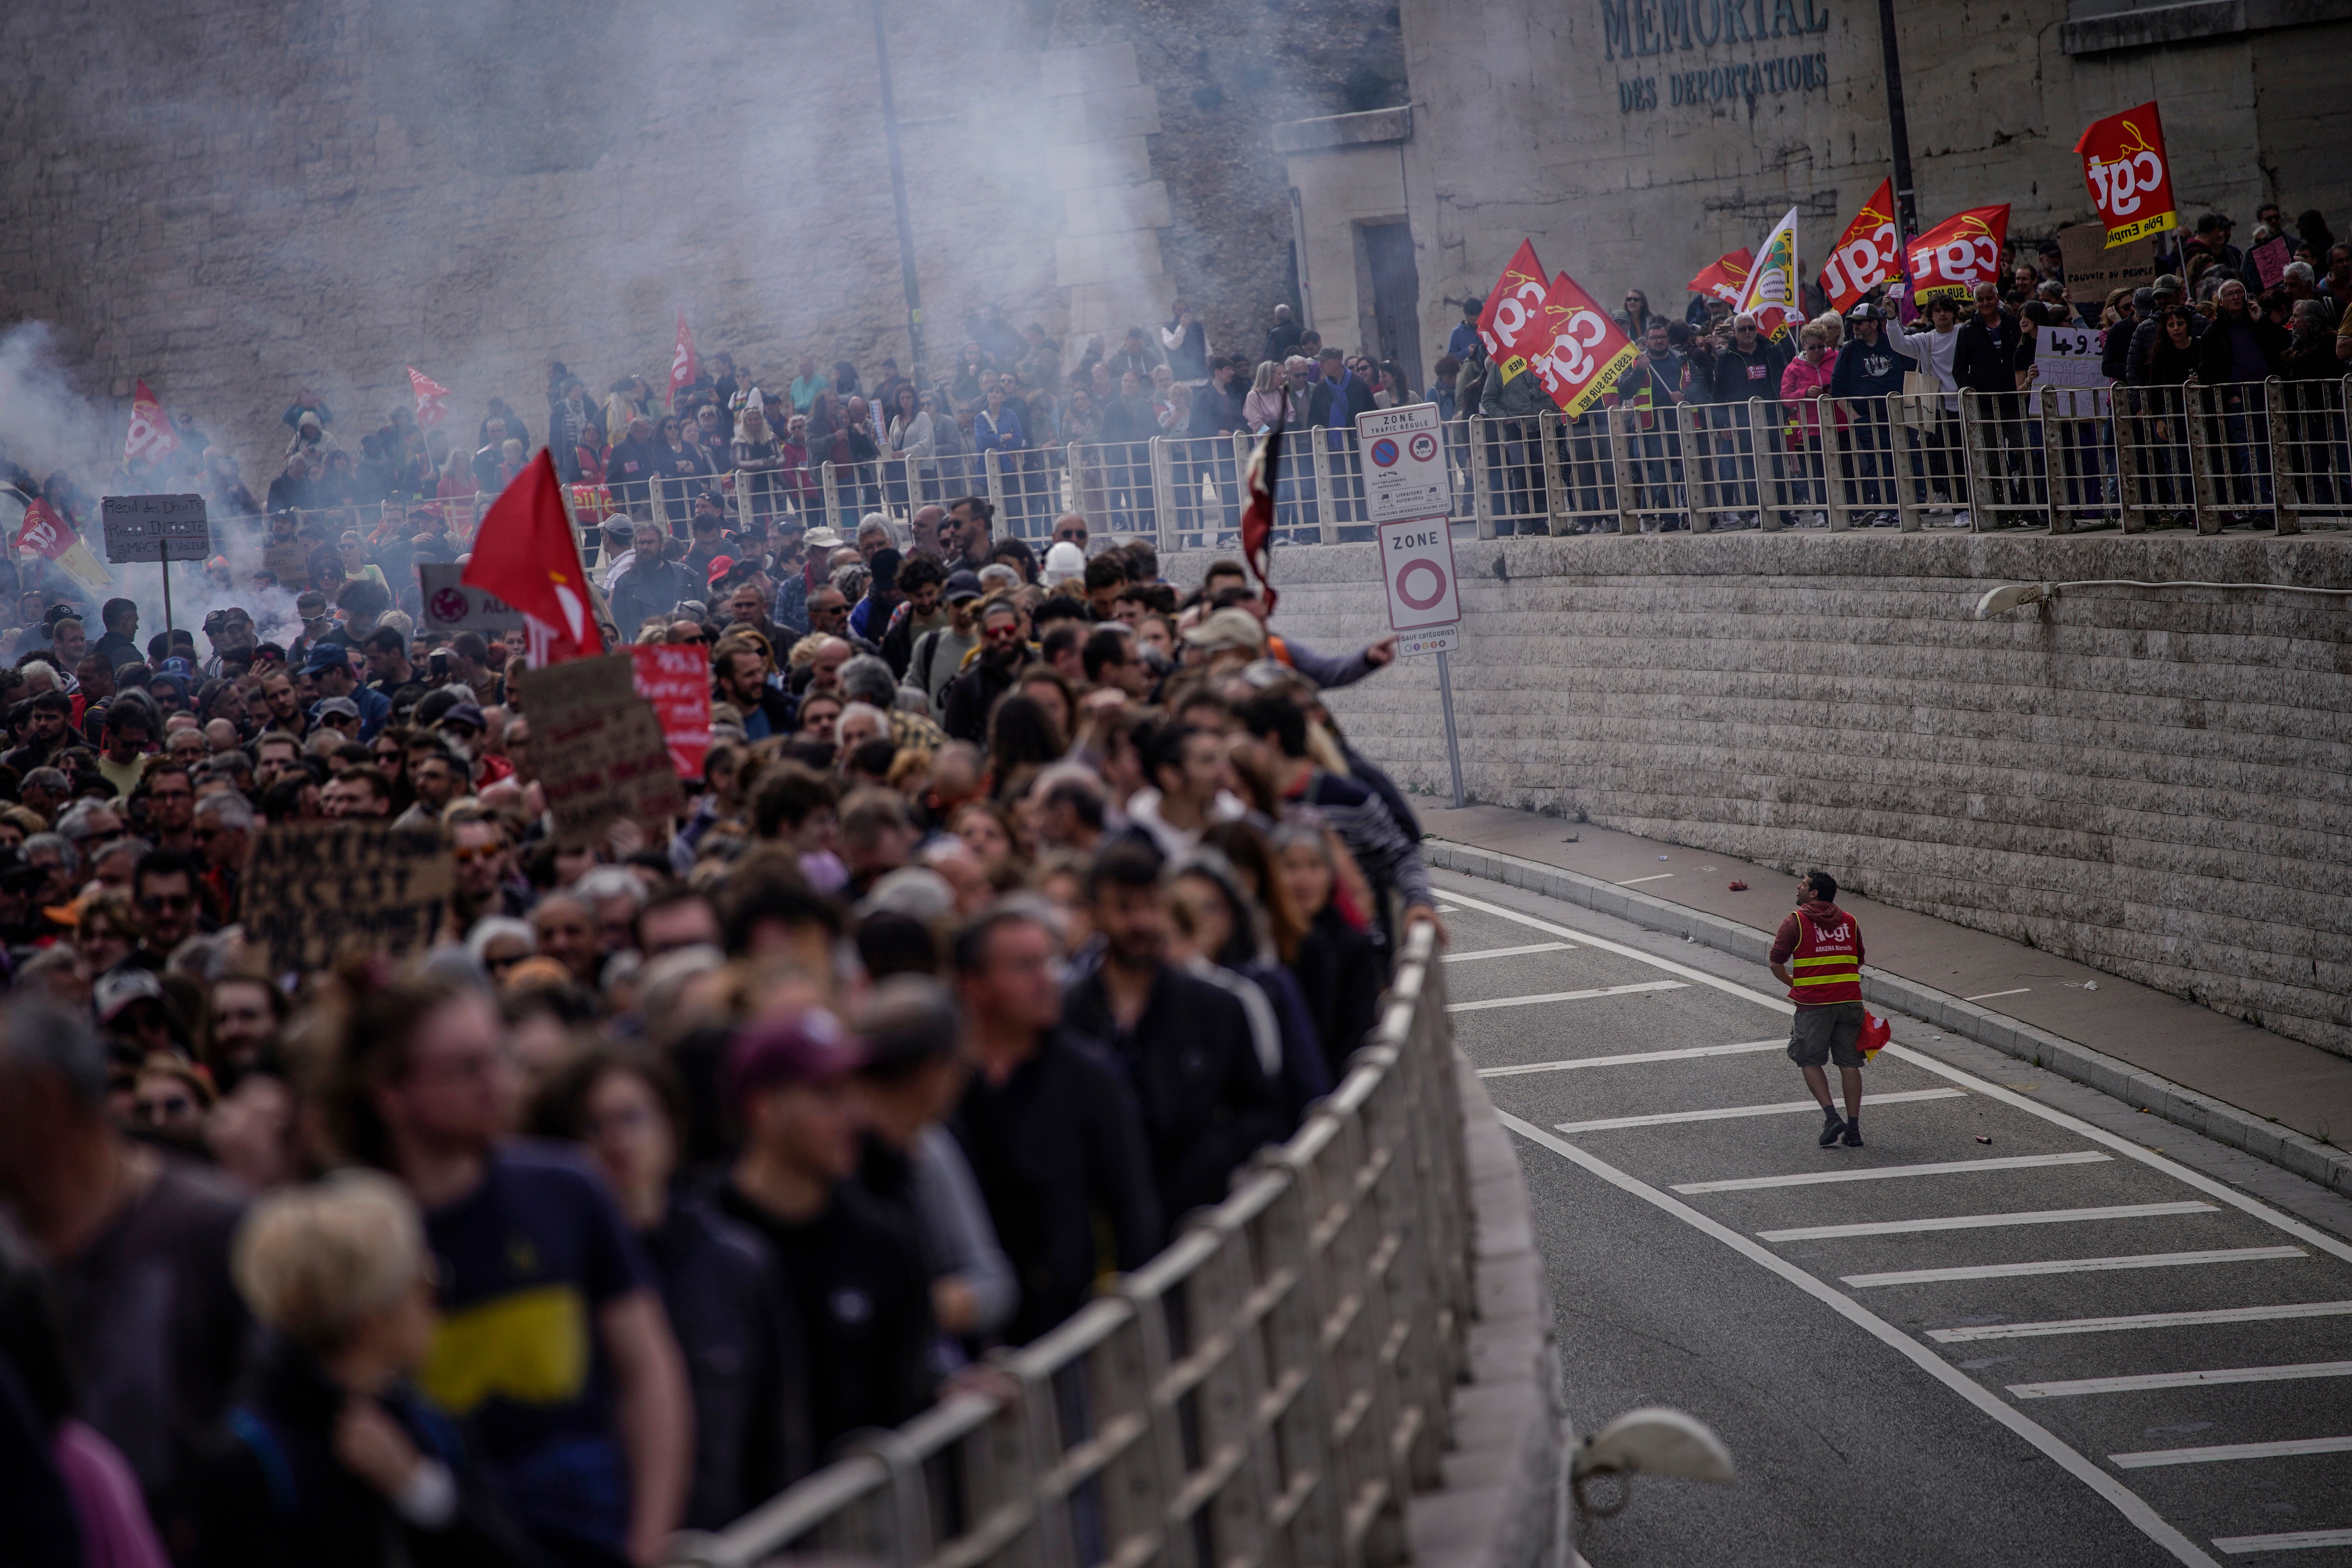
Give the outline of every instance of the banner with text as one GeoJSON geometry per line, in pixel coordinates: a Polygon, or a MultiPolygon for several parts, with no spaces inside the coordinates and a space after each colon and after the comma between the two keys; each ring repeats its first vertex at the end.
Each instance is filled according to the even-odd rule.
{"type": "Polygon", "coordinates": [[[1839,237],[1820,274],[1820,284],[1833,308],[1843,313],[1874,288],[1900,275],[1900,247],[1891,177],[1884,181],[1839,237]]]}
{"type": "Polygon", "coordinates": [[[684,814],[686,803],[662,726],[652,705],[636,691],[635,661],[618,651],[521,671],[515,682],[530,726],[526,755],[554,821],[556,842],[569,848],[596,845],[614,818],[629,818],[656,832],[666,819],[684,814]]]}
{"type": "Polygon", "coordinates": [[[1797,208],[1791,207],[1773,229],[1754,261],[1748,278],[1733,307],[1735,315],[1752,314],[1764,336],[1780,341],[1804,322],[1803,306],[1798,281],[1797,208]]]}
{"type": "Polygon", "coordinates": [[[1587,411],[1637,358],[1637,348],[1590,295],[1563,272],[1555,278],[1539,310],[1541,351],[1531,363],[1548,394],[1567,417],[1578,417],[1587,411]]]}
{"type": "Polygon", "coordinates": [[[442,833],[435,826],[348,819],[267,826],[257,837],[242,888],[239,918],[249,941],[268,953],[271,973],[316,970],[331,965],[349,951],[395,957],[424,950],[437,939],[445,903],[455,888],[455,864],[442,833]]]}
{"type": "Polygon", "coordinates": [[[1914,301],[1921,305],[1935,298],[1969,299],[1979,283],[1999,281],[2001,256],[2011,208],[2007,204],[1964,210],[1926,232],[1908,247],[1906,268],[1914,301]]]}
{"type": "Polygon", "coordinates": [[[2095,121],[2079,137],[2075,150],[2084,160],[2085,182],[2105,228],[2107,246],[2112,247],[2179,227],[2179,220],[2157,103],[2152,101],[2095,121]]]}
{"type": "Polygon", "coordinates": [[[711,742],[711,675],[708,648],[701,645],[632,645],[627,650],[632,659],[635,690],[651,704],[663,733],[673,767],[679,778],[701,779],[711,742]]]}
{"type": "Polygon", "coordinates": [[[1528,368],[1528,348],[1535,342],[1535,320],[1547,292],[1542,268],[1530,239],[1525,239],[1491,292],[1477,321],[1477,332],[1504,384],[1528,368]]]}

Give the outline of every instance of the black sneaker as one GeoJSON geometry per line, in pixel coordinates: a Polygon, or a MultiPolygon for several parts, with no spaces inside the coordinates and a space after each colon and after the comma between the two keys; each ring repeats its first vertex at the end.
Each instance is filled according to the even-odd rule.
{"type": "MultiPolygon", "coordinates": [[[[1826,1148],[1835,1146],[1842,1133],[1848,1131],[1846,1125],[1834,1110],[1824,1109],[1824,1122],[1819,1142],[1820,1146],[1826,1148]]],[[[1853,1135],[1857,1142],[1859,1135],[1853,1135]]]]}
{"type": "Polygon", "coordinates": [[[1845,1121],[1843,1129],[1843,1142],[1845,1147],[1861,1148],[1864,1144],[1857,1119],[1845,1121]]]}

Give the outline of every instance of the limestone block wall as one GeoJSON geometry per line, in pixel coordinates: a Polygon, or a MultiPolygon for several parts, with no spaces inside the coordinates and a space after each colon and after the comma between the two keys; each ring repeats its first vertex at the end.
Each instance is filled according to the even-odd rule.
{"type": "MultiPolygon", "coordinates": [[[[1745,535],[1457,542],[1465,618],[1452,676],[1467,789],[1479,800],[1561,815],[1787,868],[1818,864],[1871,896],[2041,947],[2352,1056],[2352,599],[2242,592],[2086,589],[1989,623],[1969,618],[1984,590],[2011,581],[2186,579],[2352,588],[2352,539],[2272,540],[1745,535]]],[[[1448,774],[1433,661],[1420,661],[1329,700],[1353,740],[1410,787],[1443,793],[1448,774]]],[[[1361,643],[1385,629],[1384,602],[1370,545],[1286,550],[1276,567],[1282,629],[1321,649],[1361,643]]],[[[1194,581],[1205,558],[1172,561],[1171,580],[1194,581]]]]}

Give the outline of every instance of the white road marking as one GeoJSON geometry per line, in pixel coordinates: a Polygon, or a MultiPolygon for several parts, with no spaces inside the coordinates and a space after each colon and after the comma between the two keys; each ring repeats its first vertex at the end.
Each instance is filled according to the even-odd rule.
{"type": "Polygon", "coordinates": [[[1446,1011],[1455,1014],[1475,1011],[1599,998],[1622,994],[1654,992],[1688,988],[1683,983],[1675,981],[1653,981],[1449,1005],[1446,1011]]]}
{"type": "MultiPolygon", "coordinates": [[[[2218,1201],[2236,1208],[2338,1259],[2352,1263],[2352,1246],[2126,1138],[1909,1047],[1891,1043],[1880,1056],[1901,1060],[2125,1155],[2218,1201]]],[[[1612,941],[1573,930],[1499,904],[1457,893],[1448,894],[1457,904],[1602,951],[1617,953],[1787,1015],[1794,1012],[1794,1004],[1741,984],[1612,941]]],[[[1502,857],[1537,869],[1557,869],[1513,857],[1502,857]]],[[[1439,873],[1455,879],[1465,873],[1439,873]]]]}
{"type": "Polygon", "coordinates": [[[1914,1338],[1798,1267],[1664,1192],[1636,1179],[1572,1144],[1513,1116],[1497,1113],[1505,1127],[1687,1224],[1819,1301],[1905,1356],[1992,1420],[2022,1437],[2122,1514],[2129,1522],[2183,1564],[2217,1568],[2213,1559],[2105,1470],[1914,1338]]]}
{"type": "Polygon", "coordinates": [[[2352,1376],[2352,1362],[2335,1362],[2204,1370],[2186,1373],[2144,1374],[2089,1379],[2049,1381],[2009,1385],[2008,1393],[2020,1399],[2062,1397],[2226,1384],[2302,1381],[2352,1376]]]}
{"type": "Polygon", "coordinates": [[[1671,873],[1661,873],[1621,881],[1614,884],[1621,887],[1636,885],[1660,879],[1671,879],[1675,874],[1671,873]]]}
{"type": "Polygon", "coordinates": [[[2352,1529],[2336,1529],[2252,1536],[2215,1538],[2212,1543],[2217,1549],[2232,1555],[2277,1551],[2352,1545],[2352,1529]]]}
{"type": "MultiPolygon", "coordinates": [[[[1775,1176],[1732,1179],[1677,1184],[1671,1189],[1678,1194],[1692,1194],[1917,1176],[1973,1173],[2112,1161],[2112,1155],[2093,1150],[2059,1153],[1891,1166],[1862,1170],[1813,1172],[1775,1176]]],[[[1493,1072],[1522,1070],[1504,1068],[1493,1072]]]]}
{"type": "Polygon", "coordinates": [[[1909,1284],[2175,1267],[2304,1258],[2309,1256],[2300,1247],[2283,1246],[2025,1262],[1884,1272],[1843,1277],[1842,1282],[1855,1289],[1909,1284]]]}
{"type": "MultiPolygon", "coordinates": [[[[1696,1121],[1822,1111],[1816,1101],[1807,1100],[1719,1108],[1689,1111],[1646,1114],[1554,1124],[1560,1132],[1577,1132],[1654,1126],[1696,1121]]],[[[1953,1089],[1937,1089],[1902,1092],[1871,1097],[1866,1103],[1873,1108],[1895,1103],[1958,1098],[1963,1091],[1953,1089]]]]}
{"type": "Polygon", "coordinates": [[[2337,1436],[2116,1454],[2107,1455],[2109,1462],[2124,1468],[2140,1468],[2176,1465],[2352,1452],[2352,1436],[2337,1436]]]}
{"type": "Polygon", "coordinates": [[[1479,960],[1570,950],[1577,944],[1558,942],[1551,942],[1518,946],[1506,947],[1444,954],[1444,962],[1449,965],[1479,960]]]}
{"type": "Polygon", "coordinates": [[[2218,1212],[2214,1205],[2194,1200],[2174,1202],[1988,1214],[1911,1220],[1818,1226],[1758,1232],[1760,1240],[1781,1242],[2093,1221],[2218,1212]]]}
{"type": "Polygon", "coordinates": [[[2022,987],[1978,994],[1962,998],[1962,1000],[1970,1002],[2002,997],[2030,993],[2031,987],[2022,987]]]}
{"type": "Polygon", "coordinates": [[[2089,1332],[2118,1331],[2345,1315],[2352,1315],[2352,1300],[2342,1300],[2039,1321],[1985,1325],[1927,1331],[1927,1338],[1946,1344],[2089,1332]]]}
{"type": "Polygon", "coordinates": [[[1482,1079],[1523,1075],[1597,1067],[1612,1067],[1756,1053],[1784,1048],[1786,1040],[1777,1038],[1710,1047],[1688,1047],[1560,1060],[1482,1069],[1475,1075],[1482,1079]]]}

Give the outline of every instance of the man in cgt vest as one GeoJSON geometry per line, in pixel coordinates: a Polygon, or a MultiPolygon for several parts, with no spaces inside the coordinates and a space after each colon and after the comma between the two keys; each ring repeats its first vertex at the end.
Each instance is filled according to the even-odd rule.
{"type": "Polygon", "coordinates": [[[1859,1126],[1864,1058],[1859,1042],[1864,1018],[1860,975],[1864,950],[1856,921],[1834,903],[1838,886],[1830,873],[1813,868],[1801,880],[1796,909],[1780,922],[1769,952],[1770,973],[1789,988],[1788,996],[1796,1007],[1787,1054],[1801,1068],[1806,1083],[1825,1114],[1819,1145],[1864,1146],[1859,1126]],[[1833,1058],[1839,1069],[1846,1116],[1842,1120],[1832,1100],[1823,1067],[1833,1058]]]}

